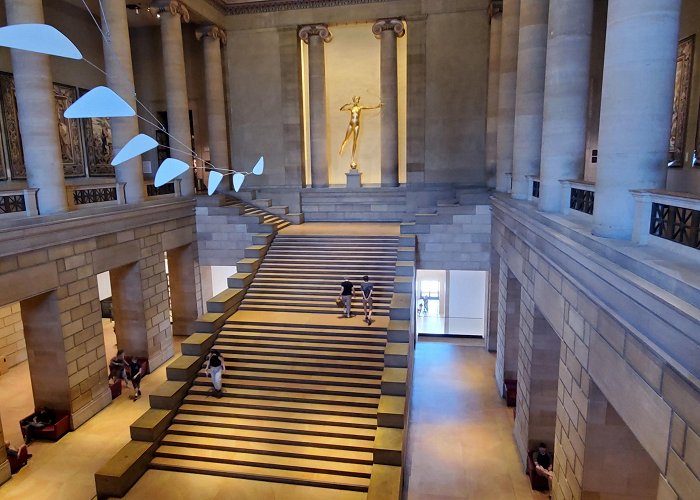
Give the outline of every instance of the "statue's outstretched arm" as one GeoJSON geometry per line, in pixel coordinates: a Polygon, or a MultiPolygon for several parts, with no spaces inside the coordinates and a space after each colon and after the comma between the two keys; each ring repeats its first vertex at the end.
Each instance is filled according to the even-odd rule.
{"type": "Polygon", "coordinates": [[[384,104],[380,102],[380,103],[374,106],[368,107],[362,106],[362,109],[364,109],[368,110],[381,108],[383,105],[384,104]]]}
{"type": "Polygon", "coordinates": [[[350,104],[352,103],[346,103],[348,104],[344,104],[340,109],[340,111],[349,111],[352,105],[350,104]]]}

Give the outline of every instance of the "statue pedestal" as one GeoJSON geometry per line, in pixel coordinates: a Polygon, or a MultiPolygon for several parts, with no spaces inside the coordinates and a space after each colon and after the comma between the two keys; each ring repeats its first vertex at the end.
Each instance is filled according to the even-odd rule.
{"type": "Polygon", "coordinates": [[[357,170],[351,170],[346,173],[346,188],[361,188],[361,173],[357,170]]]}

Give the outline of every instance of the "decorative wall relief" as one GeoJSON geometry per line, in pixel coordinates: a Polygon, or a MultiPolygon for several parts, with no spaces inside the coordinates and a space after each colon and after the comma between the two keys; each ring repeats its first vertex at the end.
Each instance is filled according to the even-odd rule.
{"type": "MultiPolygon", "coordinates": [[[[89,176],[115,176],[115,171],[111,163],[113,152],[113,145],[111,127],[108,119],[100,117],[80,120],[82,125],[85,149],[87,160],[89,176]]],[[[81,96],[88,92],[86,89],[79,89],[79,95],[81,96]]]]}
{"type": "Polygon", "coordinates": [[[3,122],[3,140],[5,144],[9,166],[10,174],[13,179],[26,179],[26,171],[23,154],[17,109],[14,80],[12,74],[8,73],[0,73],[0,88],[3,122]]]}
{"type": "Polygon", "coordinates": [[[695,37],[694,35],[680,41],[678,49],[675,83],[672,125],[669,146],[669,167],[682,167],[684,163],[684,153],[689,109],[690,93],[690,88],[692,77],[692,65],[694,53],[695,37]]]}
{"type": "Polygon", "coordinates": [[[53,87],[56,105],[59,137],[59,141],[64,172],[65,177],[77,177],[85,175],[85,171],[80,133],[80,126],[78,120],[71,120],[64,117],[64,111],[76,101],[78,97],[76,88],[54,83],[53,87]]]}

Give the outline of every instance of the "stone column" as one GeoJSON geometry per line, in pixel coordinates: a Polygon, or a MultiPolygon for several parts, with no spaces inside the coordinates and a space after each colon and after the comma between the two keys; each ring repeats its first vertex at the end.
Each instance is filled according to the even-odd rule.
{"type": "MultiPolygon", "coordinates": [[[[226,120],[226,104],[224,94],[224,86],[221,51],[221,44],[226,44],[226,32],[217,26],[212,25],[198,29],[196,34],[197,38],[203,40],[204,52],[205,86],[207,113],[208,134],[210,154],[210,162],[215,166],[222,168],[230,168],[228,144],[228,136],[226,120]]],[[[226,176],[220,187],[226,183],[228,189],[232,189],[232,176],[226,176]]]]}
{"type": "MultiPolygon", "coordinates": [[[[192,155],[184,151],[191,149],[191,132],[189,116],[189,107],[182,35],[181,20],[189,23],[189,12],[182,2],[175,0],[161,0],[155,3],[161,14],[161,35],[163,55],[163,65],[166,93],[168,128],[170,146],[183,151],[171,151],[171,157],[192,165],[192,155]]],[[[180,176],[182,180],[181,188],[183,197],[191,197],[195,195],[194,176],[192,171],[188,170],[180,176]]]]}
{"type": "Polygon", "coordinates": [[[579,179],[583,177],[586,149],[586,132],[588,113],[590,58],[593,11],[593,0],[560,0],[550,4],[546,64],[544,110],[541,157],[539,209],[548,212],[559,212],[561,205],[561,187],[559,179],[579,179]]]}
{"type": "Polygon", "coordinates": [[[325,72],[324,44],[331,41],[332,35],[327,26],[322,24],[303,26],[299,31],[299,37],[308,45],[309,87],[310,152],[311,172],[312,187],[327,187],[329,183],[327,148],[325,72]]]}
{"type": "MultiPolygon", "coordinates": [[[[38,204],[41,215],[66,211],[68,207],[66,197],[64,176],[58,131],[57,115],[53,87],[53,81],[49,56],[18,50],[11,50],[12,69],[14,76],[19,124],[22,139],[28,186],[37,189],[38,204]]],[[[44,14],[41,0],[7,0],[6,5],[7,24],[44,23],[44,14]]]]}
{"type": "Polygon", "coordinates": [[[381,40],[380,59],[380,82],[382,109],[381,114],[381,186],[398,186],[398,98],[397,37],[402,37],[405,33],[403,22],[399,19],[380,19],[373,25],[372,30],[375,36],[381,40]]]}
{"type": "Polygon", "coordinates": [[[513,164],[513,149],[517,60],[518,56],[518,41],[520,10],[520,0],[504,0],[503,4],[500,67],[498,108],[497,145],[497,167],[496,190],[502,192],[510,192],[510,176],[513,164]]]}
{"type": "MultiPolygon", "coordinates": [[[[132,61],[126,9],[120,2],[105,2],[103,5],[104,15],[101,21],[103,30],[108,37],[108,41],[103,40],[103,49],[105,62],[107,85],[125,100],[138,112],[135,93],[132,61]]],[[[143,202],[146,196],[143,178],[141,157],[138,156],[118,166],[115,170],[116,182],[125,183],[126,197],[126,203],[138,203],[143,202]]],[[[114,154],[116,155],[126,143],[139,133],[138,117],[122,117],[120,118],[110,118],[114,154]]]]}
{"type": "Polygon", "coordinates": [[[518,199],[527,199],[529,186],[527,176],[539,174],[542,140],[542,132],[544,97],[545,70],[547,46],[548,0],[521,0],[521,7],[517,70],[517,82],[514,130],[513,175],[512,197],[518,199]]]}
{"type": "Polygon", "coordinates": [[[187,336],[195,331],[195,322],[199,314],[197,299],[197,280],[196,275],[199,271],[197,262],[196,243],[190,243],[188,245],[168,250],[167,253],[170,284],[170,294],[173,325],[173,336],[187,336]]]}
{"type": "Polygon", "coordinates": [[[632,3],[628,0],[609,0],[600,126],[599,153],[596,184],[593,233],[599,236],[623,239],[631,238],[634,215],[634,202],[629,189],[657,189],[665,187],[666,167],[671,123],[681,0],[638,0],[632,3]]]}
{"type": "Polygon", "coordinates": [[[490,40],[488,86],[487,111],[486,152],[486,177],[487,187],[496,188],[497,141],[498,119],[498,100],[500,73],[500,65],[501,45],[503,0],[492,0],[489,7],[490,23],[490,40]]]}

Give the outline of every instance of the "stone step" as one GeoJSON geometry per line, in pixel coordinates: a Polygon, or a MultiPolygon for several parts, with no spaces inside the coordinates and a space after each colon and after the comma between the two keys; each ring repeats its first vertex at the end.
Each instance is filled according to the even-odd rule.
{"type": "Polygon", "coordinates": [[[384,362],[384,348],[368,348],[360,352],[352,352],[341,347],[336,351],[330,349],[326,346],[320,345],[316,348],[301,345],[275,346],[256,345],[255,347],[242,345],[233,345],[217,340],[215,344],[215,348],[221,351],[225,358],[229,355],[235,356],[248,355],[263,355],[278,358],[292,358],[299,359],[310,358],[316,361],[323,361],[327,360],[340,361],[344,360],[354,362],[384,362]]]}
{"type": "Polygon", "coordinates": [[[186,445],[196,448],[218,449],[246,453],[263,455],[318,459],[346,463],[372,464],[372,454],[367,452],[354,451],[338,449],[311,447],[301,447],[293,445],[278,444],[231,439],[223,439],[172,434],[166,434],[162,441],[162,445],[186,445]]]}
{"type": "Polygon", "coordinates": [[[252,359],[244,361],[235,361],[227,363],[228,369],[239,369],[262,373],[289,374],[296,375],[300,377],[311,375],[321,374],[327,376],[341,377],[348,376],[370,380],[380,380],[382,375],[381,367],[339,367],[338,365],[328,366],[310,366],[305,363],[292,364],[288,363],[281,363],[277,360],[271,360],[268,358],[252,359]]]}
{"type": "Polygon", "coordinates": [[[379,326],[351,325],[339,325],[335,324],[317,325],[286,323],[266,322],[262,320],[255,321],[236,319],[229,319],[225,323],[230,326],[243,326],[258,329],[272,328],[276,330],[281,328],[301,330],[309,329],[318,331],[319,329],[325,332],[338,331],[352,331],[360,333],[372,331],[385,333],[385,328],[379,326]]]}
{"type": "Polygon", "coordinates": [[[271,421],[306,423],[311,423],[317,425],[331,425],[337,427],[352,427],[376,430],[377,422],[375,416],[367,417],[304,412],[293,411],[288,409],[284,410],[237,407],[204,405],[185,402],[179,409],[179,414],[204,415],[226,418],[232,418],[263,419],[271,421]]]}
{"type": "Polygon", "coordinates": [[[238,341],[244,343],[252,343],[258,341],[274,342],[281,344],[289,342],[297,343],[310,342],[319,344],[346,345],[373,346],[382,347],[386,344],[385,336],[368,336],[364,337],[354,336],[342,336],[335,334],[326,335],[321,332],[316,332],[296,333],[283,330],[276,332],[252,331],[222,330],[218,337],[218,342],[231,341],[238,341]]]}
{"type": "Polygon", "coordinates": [[[301,349],[309,351],[322,351],[326,353],[336,352],[349,353],[364,353],[383,354],[385,346],[383,342],[376,345],[358,344],[344,344],[328,342],[312,342],[311,339],[297,339],[291,342],[277,338],[265,339],[225,338],[219,337],[216,341],[216,345],[238,346],[254,351],[260,348],[266,348],[287,349],[294,351],[301,349]]]}
{"type": "MultiPolygon", "coordinates": [[[[223,386],[234,389],[239,388],[262,390],[268,390],[283,389],[291,393],[306,393],[330,395],[345,396],[356,396],[377,398],[381,393],[381,389],[376,387],[363,387],[352,385],[337,386],[328,383],[324,384],[313,384],[309,383],[251,380],[239,377],[237,373],[225,373],[226,377],[222,378],[223,386]]],[[[194,381],[193,385],[211,387],[211,379],[205,376],[203,372],[200,372],[198,377],[194,381]]],[[[386,376],[386,367],[385,372],[384,376],[386,376]]]]}
{"type": "Polygon", "coordinates": [[[265,263],[271,263],[307,265],[317,265],[320,263],[333,266],[340,265],[389,267],[395,266],[396,256],[378,257],[370,256],[361,258],[357,256],[350,258],[346,255],[330,255],[327,253],[323,253],[299,256],[299,254],[280,255],[274,252],[269,252],[266,256],[265,263]]]}
{"type": "Polygon", "coordinates": [[[212,461],[209,459],[205,461],[194,457],[190,458],[184,453],[175,457],[167,456],[157,456],[152,460],[150,468],[158,470],[212,475],[261,481],[282,483],[314,487],[331,488],[339,490],[345,490],[363,492],[367,492],[369,487],[369,479],[330,474],[319,474],[315,472],[309,472],[289,470],[284,470],[268,467],[257,467],[253,465],[242,465],[212,461]]]}
{"type": "Polygon", "coordinates": [[[262,262],[262,260],[258,258],[245,258],[238,261],[236,265],[237,271],[243,273],[254,273],[259,267],[262,262]]]}
{"type": "Polygon", "coordinates": [[[272,356],[268,352],[264,353],[251,353],[241,352],[242,350],[232,350],[225,347],[221,347],[222,352],[234,355],[237,361],[244,362],[273,363],[294,366],[301,366],[325,368],[351,368],[361,370],[376,370],[381,371],[384,365],[383,361],[375,361],[357,360],[326,358],[320,359],[313,355],[307,356],[299,356],[288,353],[286,355],[272,356]]]}
{"type": "Polygon", "coordinates": [[[187,425],[194,426],[198,425],[216,428],[237,429],[289,434],[324,436],[336,438],[370,440],[374,440],[375,429],[340,426],[335,426],[331,424],[321,424],[305,422],[294,422],[271,420],[260,418],[255,419],[234,417],[191,414],[178,414],[173,418],[172,425],[187,425]]]}
{"type": "MultiPolygon", "coordinates": [[[[355,389],[357,388],[377,390],[380,386],[378,380],[358,378],[350,376],[346,377],[339,376],[309,375],[300,378],[298,374],[291,374],[279,372],[270,373],[260,372],[249,370],[235,369],[237,370],[229,370],[223,373],[223,380],[232,379],[242,381],[283,384],[279,386],[289,383],[294,384],[299,384],[314,387],[337,387],[342,388],[349,387],[355,389]]],[[[382,377],[382,384],[387,376],[387,368],[385,368],[382,377]]],[[[397,368],[391,370],[402,370],[397,368]]]]}
{"type": "Polygon", "coordinates": [[[230,288],[245,288],[249,286],[252,282],[254,278],[254,273],[247,273],[237,272],[227,278],[227,283],[230,288]]]}
{"type": "Polygon", "coordinates": [[[288,401],[284,401],[269,399],[237,398],[224,393],[220,399],[214,398],[212,396],[193,393],[188,395],[184,399],[184,403],[189,404],[210,405],[216,407],[221,407],[226,406],[238,408],[261,409],[270,410],[303,412],[311,414],[318,413],[332,415],[348,416],[370,418],[376,418],[377,412],[377,407],[370,407],[330,404],[323,404],[310,402],[288,401]]]}
{"type": "MultiPolygon", "coordinates": [[[[289,303],[297,306],[304,305],[312,306],[327,305],[337,299],[337,293],[328,293],[322,296],[315,296],[303,293],[305,292],[298,290],[295,292],[289,291],[281,295],[275,296],[266,292],[262,293],[250,292],[246,295],[246,302],[251,303],[278,305],[283,311],[289,303]]],[[[373,296],[373,306],[375,310],[390,307],[391,297],[373,296]]],[[[362,296],[358,293],[352,297],[352,304],[362,305],[362,296]]]]}
{"type": "Polygon", "coordinates": [[[268,233],[263,233],[259,234],[254,234],[252,242],[254,245],[269,245],[273,242],[275,235],[268,233]]]}
{"type": "MultiPolygon", "coordinates": [[[[322,298],[325,300],[329,297],[337,297],[339,290],[339,286],[328,287],[324,290],[315,290],[317,289],[306,290],[300,289],[297,285],[296,287],[290,286],[286,288],[271,286],[263,286],[259,285],[254,287],[250,287],[246,295],[249,298],[255,295],[263,295],[270,298],[279,298],[279,296],[300,297],[306,297],[310,298],[317,297],[322,298]]],[[[386,301],[390,301],[393,293],[393,291],[386,289],[383,291],[375,287],[372,292],[372,296],[374,303],[386,301]]],[[[360,299],[360,291],[357,291],[356,296],[360,299]]]]}
{"type": "Polygon", "coordinates": [[[331,448],[366,452],[373,449],[373,440],[347,437],[318,436],[310,434],[298,434],[290,432],[256,430],[250,429],[233,429],[222,427],[207,427],[194,425],[174,424],[169,429],[168,433],[180,435],[210,437],[224,439],[228,438],[282,444],[294,444],[312,447],[331,448]]]}
{"type": "Polygon", "coordinates": [[[271,213],[277,215],[285,215],[289,213],[289,209],[288,206],[270,206],[266,209],[271,213]]]}
{"type": "MultiPolygon", "coordinates": [[[[337,307],[327,306],[329,307],[299,306],[289,306],[284,309],[288,312],[299,313],[326,314],[339,314],[342,310],[337,307]]],[[[251,311],[255,310],[260,311],[276,312],[280,311],[279,306],[274,306],[262,304],[257,304],[254,302],[243,302],[239,309],[242,310],[251,311]]],[[[389,316],[390,314],[389,309],[385,310],[378,308],[372,313],[376,316],[389,316]]]]}
{"type": "Polygon", "coordinates": [[[360,248],[349,245],[340,246],[336,249],[326,248],[321,249],[307,245],[294,245],[274,242],[270,250],[269,255],[325,255],[329,253],[340,253],[349,248],[353,249],[352,258],[359,257],[359,258],[370,257],[380,257],[389,258],[394,257],[401,247],[380,247],[360,248]]]}
{"type": "Polygon", "coordinates": [[[240,332],[260,333],[264,334],[269,333],[303,335],[321,335],[331,337],[336,335],[343,336],[349,336],[361,338],[377,338],[382,339],[386,338],[386,331],[380,327],[365,327],[364,325],[355,327],[349,325],[345,326],[331,325],[305,325],[274,323],[264,323],[256,324],[233,319],[228,319],[222,330],[222,338],[227,334],[236,334],[240,332]]]}

